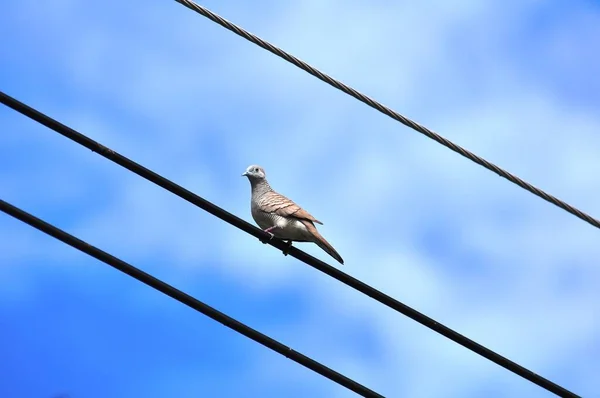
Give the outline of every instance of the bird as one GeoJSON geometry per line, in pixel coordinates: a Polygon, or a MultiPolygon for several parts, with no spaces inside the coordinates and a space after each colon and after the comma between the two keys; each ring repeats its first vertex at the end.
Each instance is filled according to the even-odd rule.
{"type": "Polygon", "coordinates": [[[340,263],[344,265],[344,260],[334,248],[317,230],[315,223],[324,224],[314,217],[291,200],[273,190],[267,180],[265,170],[259,165],[250,165],[242,175],[249,179],[251,186],[251,213],[254,220],[259,227],[271,235],[271,239],[275,237],[287,241],[289,250],[293,242],[313,242],[328,254],[340,263]]]}

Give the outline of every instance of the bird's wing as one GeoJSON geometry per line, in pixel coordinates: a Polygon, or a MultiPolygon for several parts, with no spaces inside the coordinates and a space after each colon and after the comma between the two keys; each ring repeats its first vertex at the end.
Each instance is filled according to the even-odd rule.
{"type": "Polygon", "coordinates": [[[293,217],[317,223],[322,225],[323,223],[318,220],[291,200],[284,196],[273,191],[266,192],[268,193],[263,194],[259,201],[259,208],[266,213],[272,213],[284,217],[293,217]]]}

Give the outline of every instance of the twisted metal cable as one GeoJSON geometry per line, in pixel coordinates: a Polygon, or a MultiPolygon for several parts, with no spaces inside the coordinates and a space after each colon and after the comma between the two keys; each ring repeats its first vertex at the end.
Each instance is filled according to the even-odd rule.
{"type": "MultiPolygon", "coordinates": [[[[0,103],[5,105],[73,141],[93,151],[128,170],[193,204],[224,221],[238,228],[285,253],[288,249],[288,245],[281,240],[276,238],[271,239],[269,234],[218,206],[105,146],[31,107],[0,91],[0,103]]],[[[405,304],[357,279],[293,246],[289,250],[289,255],[370,297],[382,304],[404,315],[475,353],[493,362],[515,374],[559,396],[578,398],[576,394],[455,331],[405,304]]]]}
{"type": "Polygon", "coordinates": [[[0,211],[9,215],[100,261],[126,274],[152,288],[199,312],[237,332],[311,370],[364,397],[373,398],[383,398],[383,396],[374,391],[301,353],[225,314],[155,277],[112,255],[44,221],[5,201],[0,199],[0,211]]]}
{"type": "Polygon", "coordinates": [[[200,14],[227,29],[270,52],[280,57],[321,80],[401,123],[432,139],[459,154],[493,172],[524,189],[570,213],[596,227],[600,229],[600,220],[596,219],[580,210],[538,188],[492,163],[467,150],[421,125],[405,117],[380,103],[322,72],[303,61],[238,26],[207,9],[189,0],[175,0],[175,1],[200,14]]]}

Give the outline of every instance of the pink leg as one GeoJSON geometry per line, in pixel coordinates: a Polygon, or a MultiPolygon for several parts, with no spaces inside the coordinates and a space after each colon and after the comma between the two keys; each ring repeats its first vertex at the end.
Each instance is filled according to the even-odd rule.
{"type": "MultiPolygon", "coordinates": [[[[269,234],[270,235],[270,239],[269,240],[273,239],[274,235],[271,231],[277,227],[275,226],[273,226],[263,230],[265,232],[269,234]]],[[[265,241],[263,241],[264,244],[268,243],[265,241]]]]}
{"type": "Polygon", "coordinates": [[[278,226],[273,226],[271,227],[270,227],[264,230],[264,232],[271,233],[270,231],[271,231],[277,227],[278,226]]]}

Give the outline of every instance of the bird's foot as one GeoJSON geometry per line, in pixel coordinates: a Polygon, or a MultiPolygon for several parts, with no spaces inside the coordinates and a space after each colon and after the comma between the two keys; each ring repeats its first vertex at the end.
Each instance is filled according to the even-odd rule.
{"type": "Polygon", "coordinates": [[[267,240],[260,239],[262,243],[267,244],[268,242],[269,241],[273,239],[274,235],[272,232],[269,232],[275,228],[276,227],[271,227],[264,230],[262,230],[270,235],[270,238],[267,240]]]}
{"type": "Polygon", "coordinates": [[[282,254],[283,252],[284,256],[286,256],[288,255],[290,250],[292,246],[292,242],[293,241],[289,240],[287,242],[287,247],[282,250],[282,254]]]}

